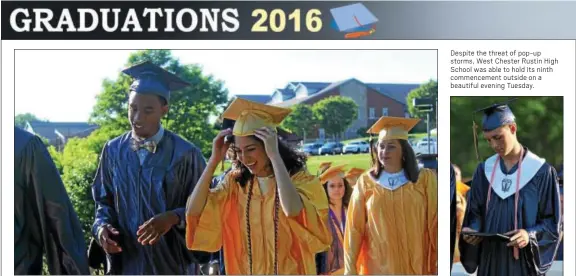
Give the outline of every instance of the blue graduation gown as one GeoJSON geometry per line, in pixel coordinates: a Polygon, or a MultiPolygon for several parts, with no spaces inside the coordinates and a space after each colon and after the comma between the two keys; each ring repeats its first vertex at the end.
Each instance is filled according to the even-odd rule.
{"type": "MultiPolygon", "coordinates": [[[[545,162],[535,174],[519,192],[518,209],[518,229],[525,229],[529,233],[530,239],[529,245],[519,251],[519,260],[515,260],[513,254],[513,247],[507,247],[505,242],[484,240],[476,247],[463,241],[459,243],[462,264],[468,273],[473,273],[478,267],[477,276],[491,276],[496,275],[521,276],[542,275],[549,270],[553,262],[560,242],[561,232],[561,212],[558,182],[554,168],[545,162]]],[[[495,192],[494,189],[490,189],[491,197],[487,211],[486,204],[489,182],[485,174],[485,163],[481,163],[476,170],[468,197],[468,201],[463,226],[471,228],[481,232],[494,233],[505,233],[514,229],[515,196],[512,195],[502,200],[495,192]]],[[[506,173],[504,162],[500,162],[500,169],[502,173],[506,173]]],[[[514,173],[519,165],[515,165],[508,174],[514,173]]],[[[514,176],[511,188],[515,190],[516,180],[514,176]]],[[[522,170],[522,174],[530,172],[522,170]]],[[[493,183],[499,187],[501,183],[493,183]]]]}
{"type": "Polygon", "coordinates": [[[88,263],[86,244],[79,219],[71,203],[56,167],[41,139],[19,128],[15,128],[14,137],[14,263],[14,275],[38,275],[42,273],[43,253],[45,252],[49,273],[59,275],[66,274],[77,275],[81,274],[86,275],[90,274],[88,263]]]}
{"type": "Polygon", "coordinates": [[[108,223],[115,227],[120,233],[119,242],[123,252],[110,255],[111,273],[136,275],[145,274],[168,274],[177,275],[197,273],[196,261],[205,262],[209,260],[209,253],[188,251],[185,242],[185,209],[187,198],[191,193],[206,165],[205,160],[197,147],[169,131],[165,131],[163,137],[158,144],[156,152],[148,154],[141,165],[137,152],[131,149],[131,131],[108,142],[103,148],[99,165],[92,189],[94,199],[96,203],[96,215],[92,233],[96,237],[99,226],[108,223]],[[160,239],[156,244],[144,246],[138,243],[137,230],[142,224],[156,215],[173,210],[181,217],[181,223],[175,226],[160,239]]]}
{"type": "Polygon", "coordinates": [[[452,268],[454,257],[455,246],[456,238],[456,226],[457,222],[456,209],[456,180],[454,168],[451,164],[450,169],[450,208],[451,212],[450,221],[450,268],[451,270],[452,268]]]}

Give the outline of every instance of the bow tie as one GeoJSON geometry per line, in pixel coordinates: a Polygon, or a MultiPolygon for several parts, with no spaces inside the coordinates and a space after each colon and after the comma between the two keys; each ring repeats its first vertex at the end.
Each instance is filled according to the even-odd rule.
{"type": "Polygon", "coordinates": [[[132,150],[136,151],[142,148],[146,149],[147,150],[152,153],[155,153],[157,146],[156,142],[154,141],[138,141],[134,139],[132,139],[132,145],[131,143],[132,150]]]}

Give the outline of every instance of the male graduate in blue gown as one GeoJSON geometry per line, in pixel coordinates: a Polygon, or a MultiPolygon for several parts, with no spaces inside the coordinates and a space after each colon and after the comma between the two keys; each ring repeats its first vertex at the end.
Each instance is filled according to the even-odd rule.
{"type": "Polygon", "coordinates": [[[473,178],[471,189],[468,193],[468,202],[463,223],[462,233],[464,242],[459,243],[461,262],[467,272],[472,273],[477,269],[477,276],[493,276],[497,275],[518,276],[544,275],[550,268],[554,260],[561,238],[562,231],[561,224],[562,220],[559,189],[556,173],[553,167],[518,142],[516,134],[518,130],[513,113],[507,104],[497,104],[484,109],[482,128],[484,136],[496,154],[479,164],[473,178]],[[495,234],[503,234],[509,237],[509,240],[475,236],[463,234],[468,231],[495,234]]]}
{"type": "Polygon", "coordinates": [[[185,206],[187,200],[205,167],[205,160],[200,151],[196,146],[162,127],[161,118],[167,114],[169,109],[170,92],[189,85],[176,76],[149,62],[144,62],[122,71],[134,79],[129,92],[129,119],[132,129],[126,133],[107,142],[102,151],[99,165],[92,189],[93,197],[96,203],[96,215],[92,233],[107,254],[110,269],[107,273],[136,275],[147,274],[169,274],[174,275],[197,274],[198,268],[197,261],[203,262],[208,261],[209,253],[188,251],[185,244],[185,206]]]}
{"type": "Polygon", "coordinates": [[[451,212],[450,219],[450,260],[451,264],[449,265],[451,270],[453,265],[455,246],[456,238],[456,225],[457,221],[456,212],[456,206],[457,202],[456,197],[456,177],[454,168],[451,163],[450,170],[450,208],[451,212]]]}
{"type": "Polygon", "coordinates": [[[88,263],[86,243],[79,219],[72,205],[57,169],[49,153],[41,139],[24,130],[15,127],[14,138],[14,231],[14,275],[42,275],[43,257],[45,253],[49,273],[54,275],[90,275],[88,263]]]}

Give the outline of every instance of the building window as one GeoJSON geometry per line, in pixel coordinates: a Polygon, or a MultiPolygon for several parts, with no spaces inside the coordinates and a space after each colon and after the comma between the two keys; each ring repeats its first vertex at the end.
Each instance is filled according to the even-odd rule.
{"type": "Polygon", "coordinates": [[[375,109],[371,107],[370,109],[369,107],[369,118],[371,119],[375,119],[375,109]]]}
{"type": "Polygon", "coordinates": [[[387,107],[383,107],[382,110],[382,116],[389,116],[388,113],[388,108],[387,107]]]}

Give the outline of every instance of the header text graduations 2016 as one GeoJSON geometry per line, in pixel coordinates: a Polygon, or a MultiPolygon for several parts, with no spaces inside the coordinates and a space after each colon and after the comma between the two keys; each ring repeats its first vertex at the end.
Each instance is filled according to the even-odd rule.
{"type": "Polygon", "coordinates": [[[158,25],[163,27],[160,32],[190,32],[196,31],[201,32],[236,32],[239,28],[239,14],[237,9],[233,8],[220,9],[216,8],[202,8],[197,10],[186,8],[176,10],[172,8],[144,8],[141,14],[132,8],[125,10],[118,8],[104,8],[98,9],[82,8],[70,10],[66,8],[54,12],[52,9],[44,8],[29,9],[25,8],[16,8],[10,15],[10,25],[15,32],[90,32],[100,29],[110,33],[119,31],[124,32],[159,32],[158,25]]]}
{"type": "Polygon", "coordinates": [[[486,51],[481,50],[473,51],[469,50],[465,51],[461,51],[451,50],[451,56],[454,57],[450,62],[451,66],[451,88],[458,89],[475,89],[479,88],[498,89],[533,89],[534,85],[533,81],[541,81],[543,73],[550,73],[554,71],[553,66],[559,63],[557,58],[542,58],[542,53],[537,51],[532,52],[526,51],[498,51],[494,50],[486,51]]]}

